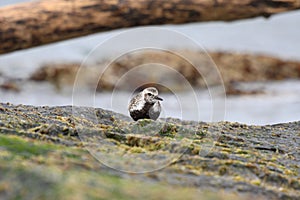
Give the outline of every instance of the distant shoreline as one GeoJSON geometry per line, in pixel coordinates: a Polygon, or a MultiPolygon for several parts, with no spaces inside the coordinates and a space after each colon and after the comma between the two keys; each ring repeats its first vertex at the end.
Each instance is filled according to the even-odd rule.
{"type": "Polygon", "coordinates": [[[236,87],[238,83],[244,83],[262,81],[272,81],[290,79],[300,79],[300,62],[279,59],[271,56],[222,52],[209,52],[208,54],[212,60],[203,52],[185,50],[181,50],[181,57],[168,53],[156,51],[143,51],[139,53],[133,53],[120,58],[109,65],[107,69],[102,75],[101,79],[98,83],[98,74],[106,65],[105,61],[98,61],[96,65],[81,66],[81,63],[49,63],[45,64],[31,75],[30,80],[37,81],[44,81],[49,82],[60,88],[73,85],[80,65],[82,68],[77,80],[84,86],[98,84],[98,91],[110,91],[114,89],[130,91],[137,86],[142,86],[144,82],[152,83],[159,88],[161,92],[165,92],[166,89],[154,84],[162,81],[167,85],[172,85],[170,89],[174,91],[185,91],[182,81],[176,74],[172,75],[173,72],[163,67],[152,63],[162,64],[173,69],[187,80],[193,87],[202,88],[224,84],[227,94],[231,95],[246,94],[256,94],[261,91],[244,91],[236,87]],[[129,71],[148,64],[150,66],[143,68],[138,72],[131,71],[132,75],[128,74],[129,71]],[[124,75],[126,79],[126,84],[115,85],[124,75]],[[142,80],[137,79],[138,73],[144,74],[142,80]],[[151,70],[152,76],[147,76],[147,70],[151,70]],[[184,61],[185,57],[189,60],[184,61]],[[198,66],[198,70],[194,67],[198,66]]]}

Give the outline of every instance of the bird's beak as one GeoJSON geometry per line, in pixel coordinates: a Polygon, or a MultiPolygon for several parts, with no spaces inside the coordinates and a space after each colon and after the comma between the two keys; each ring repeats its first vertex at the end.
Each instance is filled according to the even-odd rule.
{"type": "Polygon", "coordinates": [[[161,101],[163,101],[163,99],[157,96],[155,96],[155,99],[161,101]]]}

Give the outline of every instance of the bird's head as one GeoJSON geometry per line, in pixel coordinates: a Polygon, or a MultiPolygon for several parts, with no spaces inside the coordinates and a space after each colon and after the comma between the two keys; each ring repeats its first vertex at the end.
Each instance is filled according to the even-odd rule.
{"type": "Polygon", "coordinates": [[[153,104],[159,101],[163,101],[163,99],[158,96],[158,90],[156,88],[152,87],[147,87],[149,88],[145,88],[142,92],[144,97],[144,100],[148,103],[153,104]]]}

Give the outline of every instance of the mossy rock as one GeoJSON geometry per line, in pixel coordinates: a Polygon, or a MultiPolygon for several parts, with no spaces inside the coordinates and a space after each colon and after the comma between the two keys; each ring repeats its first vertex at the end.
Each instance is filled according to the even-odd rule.
{"type": "Polygon", "coordinates": [[[199,199],[199,195],[204,199],[300,199],[300,156],[299,151],[300,131],[300,122],[261,126],[249,126],[244,124],[225,122],[209,123],[190,121],[183,121],[176,119],[142,120],[135,122],[126,116],[106,110],[90,108],[75,108],[76,113],[71,106],[57,107],[40,107],[5,104],[0,104],[0,199],[139,199],[199,199]],[[132,172],[142,167],[153,169],[146,173],[126,173],[118,170],[127,169],[132,172]]]}

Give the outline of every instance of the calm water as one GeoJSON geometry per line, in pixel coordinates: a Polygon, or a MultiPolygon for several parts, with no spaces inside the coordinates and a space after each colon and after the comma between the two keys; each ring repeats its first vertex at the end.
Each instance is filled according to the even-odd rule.
{"type": "MultiPolygon", "coordinates": [[[[203,23],[197,23],[185,25],[173,26],[162,26],[165,28],[176,31],[189,37],[197,42],[207,50],[227,50],[241,52],[249,52],[271,54],[282,58],[300,60],[300,12],[296,11],[277,15],[268,19],[258,18],[228,23],[223,22],[203,23]]],[[[266,84],[260,83],[247,84],[246,87],[255,88],[259,88],[265,91],[265,94],[259,95],[232,97],[227,97],[225,105],[226,109],[213,110],[211,99],[209,95],[206,91],[197,91],[197,98],[199,106],[196,108],[194,103],[193,94],[177,94],[186,97],[179,102],[174,95],[163,95],[165,100],[163,103],[164,109],[163,116],[169,116],[186,119],[194,119],[198,120],[211,121],[214,114],[219,116],[215,119],[220,120],[237,121],[252,124],[266,124],[300,120],[300,81],[284,81],[282,82],[274,82],[266,84]]],[[[26,78],[43,63],[50,62],[82,61],[96,45],[127,29],[102,33],[44,46],[27,50],[12,53],[0,56],[0,72],[6,76],[26,78]]],[[[3,102],[19,103],[37,105],[68,105],[72,104],[72,90],[67,90],[63,92],[58,92],[49,84],[35,84],[27,83],[22,86],[22,91],[19,93],[0,91],[0,101],[3,102]]],[[[106,108],[127,114],[126,107],[131,94],[127,93],[118,93],[112,98],[110,93],[105,94],[96,94],[94,106],[106,108]],[[111,99],[123,99],[123,101],[117,101],[111,99]]],[[[135,40],[131,40],[121,44],[113,45],[106,49],[106,52],[112,52],[117,49],[121,49],[135,42],[135,40]]],[[[82,105],[89,105],[90,99],[86,98],[87,96],[83,90],[82,97],[82,105]]],[[[7,1],[0,1],[0,6],[11,4],[18,1],[7,1]]],[[[173,41],[175,47],[186,47],[184,44],[173,41]]],[[[161,42],[163,45],[166,41],[157,39],[155,42],[161,42]]],[[[167,41],[167,45],[171,42],[167,41]]]]}
{"type": "MultiPolygon", "coordinates": [[[[211,98],[207,91],[195,91],[197,95],[196,100],[193,93],[176,93],[177,97],[169,94],[161,94],[164,100],[162,103],[163,107],[162,117],[172,117],[189,120],[214,121],[224,120],[229,121],[235,121],[250,124],[270,124],[300,120],[300,81],[290,80],[288,81],[261,83],[244,84],[247,88],[260,89],[266,94],[242,96],[230,96],[225,99],[217,99],[216,103],[220,103],[214,111],[213,107],[213,103],[211,98]],[[198,105],[194,103],[197,100],[198,105]],[[225,102],[225,108],[222,107],[225,102]]],[[[0,90],[0,101],[18,104],[47,105],[51,106],[58,105],[72,105],[72,90],[66,90],[58,92],[50,85],[46,83],[42,84],[32,84],[28,83],[23,85],[23,89],[20,93],[8,92],[0,90]]],[[[132,94],[124,92],[106,93],[100,93],[95,95],[95,100],[91,91],[85,89],[75,98],[76,105],[92,106],[104,108],[125,114],[127,115],[127,105],[131,95],[132,94]]]]}

